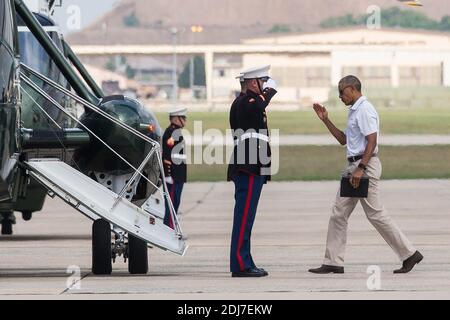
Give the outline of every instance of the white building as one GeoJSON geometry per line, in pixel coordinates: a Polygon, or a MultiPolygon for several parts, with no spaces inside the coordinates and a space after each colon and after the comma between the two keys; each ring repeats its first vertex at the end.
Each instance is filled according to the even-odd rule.
{"type": "Polygon", "coordinates": [[[450,86],[450,37],[448,33],[433,32],[399,29],[388,29],[372,30],[363,27],[325,31],[307,34],[291,34],[243,40],[241,44],[216,45],[180,45],[175,48],[170,45],[146,45],[126,46],[122,45],[98,46],[76,46],[74,51],[85,56],[130,55],[162,55],[169,56],[176,52],[180,55],[203,55],[205,59],[207,104],[228,103],[233,92],[239,89],[239,84],[235,78],[240,70],[267,64],[272,64],[272,76],[279,82],[279,92],[275,101],[289,104],[293,103],[307,105],[313,100],[326,101],[330,96],[330,90],[336,87],[341,77],[350,74],[356,75],[362,80],[364,88],[379,88],[379,91],[428,87],[441,88],[450,86]]]}
{"type": "Polygon", "coordinates": [[[315,99],[325,101],[329,95],[330,88],[337,85],[342,76],[350,74],[358,76],[362,81],[365,88],[435,87],[450,86],[450,36],[446,33],[422,32],[390,29],[372,30],[365,28],[357,28],[315,33],[251,39],[242,42],[246,45],[297,46],[303,49],[296,53],[249,53],[243,55],[243,68],[261,64],[272,64],[272,77],[278,80],[280,87],[280,99],[286,101],[315,99]]]}

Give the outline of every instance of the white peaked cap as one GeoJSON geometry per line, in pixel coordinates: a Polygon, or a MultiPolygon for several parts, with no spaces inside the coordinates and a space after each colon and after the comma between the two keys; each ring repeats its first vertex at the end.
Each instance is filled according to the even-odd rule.
{"type": "Polygon", "coordinates": [[[179,116],[186,117],[187,115],[187,108],[185,107],[177,107],[175,108],[169,112],[170,117],[179,116]]]}
{"type": "Polygon", "coordinates": [[[241,73],[236,77],[235,78],[235,79],[239,79],[240,82],[244,82],[244,75],[245,74],[241,73]]]}
{"type": "Polygon", "coordinates": [[[269,65],[267,65],[265,66],[253,68],[246,70],[241,73],[242,74],[244,79],[256,79],[260,78],[269,77],[269,71],[271,66],[269,65]]]}

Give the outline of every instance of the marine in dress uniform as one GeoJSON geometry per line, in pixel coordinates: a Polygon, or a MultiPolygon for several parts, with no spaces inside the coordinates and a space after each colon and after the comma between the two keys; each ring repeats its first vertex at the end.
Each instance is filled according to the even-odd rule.
{"type": "Polygon", "coordinates": [[[269,136],[267,122],[266,108],[277,91],[275,82],[268,77],[269,66],[248,70],[243,72],[242,77],[247,88],[246,93],[241,95],[234,101],[230,111],[230,123],[235,143],[233,154],[228,167],[228,181],[233,181],[235,186],[235,203],[230,256],[230,270],[233,277],[260,277],[269,275],[266,270],[256,267],[251,254],[250,238],[263,185],[270,179],[270,153],[269,136]]]}
{"type": "MultiPolygon", "coordinates": [[[[187,179],[187,170],[185,148],[185,144],[181,130],[185,126],[187,115],[187,108],[178,108],[170,112],[170,125],[165,131],[162,139],[163,149],[163,162],[164,172],[166,179],[166,183],[170,197],[174,206],[175,214],[178,213],[184,184],[187,179]]],[[[166,202],[166,211],[164,221],[165,224],[172,228],[174,228],[172,216],[170,213],[170,206],[166,202]]]]}

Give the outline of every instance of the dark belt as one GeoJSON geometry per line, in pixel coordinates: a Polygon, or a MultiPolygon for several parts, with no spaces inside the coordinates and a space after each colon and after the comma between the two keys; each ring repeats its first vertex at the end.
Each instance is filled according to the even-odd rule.
{"type": "MultiPolygon", "coordinates": [[[[351,163],[353,163],[362,159],[363,157],[363,155],[358,155],[360,156],[353,156],[346,159],[351,163]]],[[[377,155],[378,154],[373,154],[372,157],[376,157],[377,155]]]]}

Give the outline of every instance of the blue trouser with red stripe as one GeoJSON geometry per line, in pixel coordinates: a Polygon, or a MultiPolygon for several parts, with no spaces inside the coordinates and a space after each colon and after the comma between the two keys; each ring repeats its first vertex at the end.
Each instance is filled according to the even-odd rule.
{"type": "MultiPolygon", "coordinates": [[[[176,213],[177,213],[180,205],[181,200],[181,196],[184,184],[183,182],[177,182],[175,180],[173,184],[167,184],[168,191],[172,202],[176,213]]],[[[164,220],[164,224],[168,226],[173,229],[174,227],[172,217],[170,214],[170,209],[169,205],[166,200],[166,207],[164,220]]]]}
{"type": "Polygon", "coordinates": [[[230,268],[231,272],[240,272],[250,268],[254,268],[255,266],[251,253],[250,239],[259,200],[262,189],[267,180],[265,176],[260,176],[252,175],[241,172],[232,178],[235,185],[235,202],[233,228],[231,241],[230,264],[230,268]]]}

